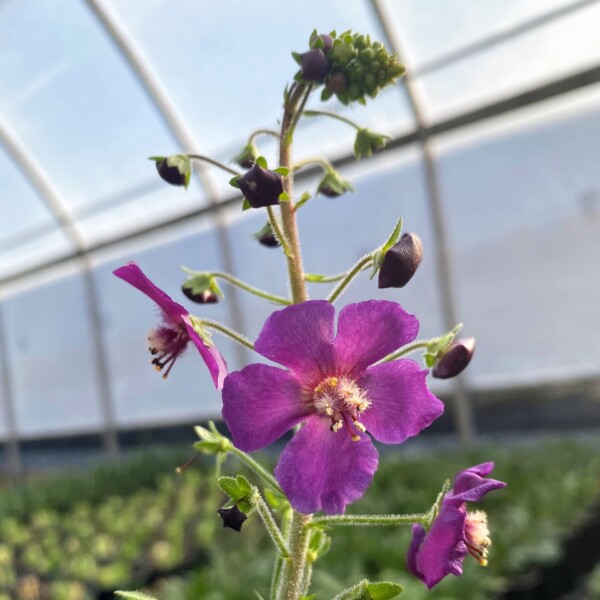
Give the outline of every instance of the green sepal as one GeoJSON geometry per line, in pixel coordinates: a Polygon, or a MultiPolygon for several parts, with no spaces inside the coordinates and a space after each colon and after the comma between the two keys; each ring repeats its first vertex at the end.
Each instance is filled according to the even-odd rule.
{"type": "Polygon", "coordinates": [[[327,278],[327,276],[322,274],[310,274],[308,273],[304,275],[304,277],[305,281],[310,282],[314,282],[318,283],[323,281],[323,280],[327,278]]]}
{"type": "Polygon", "coordinates": [[[237,155],[232,158],[232,162],[244,167],[244,163],[249,162],[255,162],[260,154],[258,149],[256,145],[252,142],[248,142],[241,151],[237,155]]]}
{"type": "Polygon", "coordinates": [[[331,168],[326,171],[317,188],[317,192],[329,197],[335,197],[343,195],[346,191],[355,191],[351,182],[341,177],[341,176],[335,169],[331,168]]]}
{"type": "Polygon", "coordinates": [[[263,490],[263,495],[265,500],[270,507],[274,510],[281,511],[287,510],[290,507],[289,502],[285,496],[279,492],[268,487],[263,490]]]}
{"type": "Polygon", "coordinates": [[[357,160],[364,156],[369,158],[376,151],[385,147],[387,142],[391,137],[373,132],[366,128],[362,128],[357,130],[354,146],[354,155],[357,160]]]}
{"type": "Polygon", "coordinates": [[[297,64],[300,64],[301,62],[301,54],[297,52],[292,52],[291,54],[297,64]]]}
{"type": "Polygon", "coordinates": [[[290,200],[289,195],[286,193],[288,192],[283,191],[278,197],[279,201],[282,202],[289,202],[290,200]]]}
{"type": "Polygon", "coordinates": [[[245,197],[243,200],[242,209],[242,211],[245,211],[252,208],[252,207],[249,202],[245,197]]]}
{"type": "Polygon", "coordinates": [[[307,191],[305,191],[295,205],[295,210],[299,209],[302,206],[311,199],[311,194],[307,191]]]}
{"type": "Polygon", "coordinates": [[[184,186],[186,190],[189,185],[191,178],[191,163],[190,159],[187,155],[183,155],[174,155],[170,156],[166,159],[166,163],[168,167],[174,167],[178,169],[179,173],[185,176],[185,181],[184,186]]]}
{"type": "Polygon", "coordinates": [[[285,177],[289,174],[290,169],[287,167],[279,167],[275,169],[273,169],[274,172],[279,174],[285,177]]]}
{"type": "Polygon", "coordinates": [[[195,316],[190,314],[189,319],[195,331],[206,345],[213,346],[212,337],[211,333],[204,326],[201,319],[195,316]]]}
{"type": "Polygon", "coordinates": [[[268,167],[267,161],[265,157],[263,156],[258,156],[255,161],[256,164],[265,169],[269,168],[268,167]]]}
{"type": "Polygon", "coordinates": [[[423,354],[423,357],[425,364],[428,368],[432,368],[435,365],[436,361],[436,355],[427,352],[423,354]]]}
{"type": "Polygon", "coordinates": [[[437,359],[438,355],[444,351],[448,346],[450,346],[456,336],[462,328],[463,324],[461,323],[456,325],[452,330],[444,335],[429,342],[426,349],[427,354],[431,354],[437,359]]]}
{"type": "Polygon", "coordinates": [[[241,176],[239,175],[237,175],[235,176],[229,180],[229,185],[235,188],[239,189],[239,186],[238,181],[241,176]]]}
{"type": "Polygon", "coordinates": [[[381,248],[378,249],[373,255],[373,269],[368,278],[372,280],[380,269],[386,253],[398,240],[401,234],[403,223],[404,222],[401,216],[388,239],[381,248]]]}
{"type": "Polygon", "coordinates": [[[156,600],[154,597],[138,591],[115,591],[115,595],[121,598],[124,598],[130,600],[156,600]]]}
{"type": "Polygon", "coordinates": [[[365,585],[366,600],[389,600],[396,597],[402,593],[404,588],[397,584],[389,582],[370,582],[365,585]]]}
{"type": "Polygon", "coordinates": [[[183,270],[191,276],[183,283],[182,287],[190,290],[192,294],[201,294],[206,291],[210,291],[219,297],[225,297],[217,282],[216,278],[209,273],[211,272],[195,272],[187,268],[183,267],[183,270]]]}
{"type": "MultiPolygon", "coordinates": [[[[166,157],[162,156],[152,156],[147,158],[150,160],[152,160],[156,162],[159,162],[166,159],[166,157]]],[[[114,592],[117,593],[129,593],[127,592],[114,592]]]]}
{"type": "MultiPolygon", "coordinates": [[[[252,489],[252,487],[246,477],[240,474],[235,477],[231,476],[223,476],[219,477],[218,482],[219,487],[227,494],[234,503],[238,503],[242,500],[249,496],[252,489]]],[[[240,505],[240,510],[244,510],[243,509],[240,505]]]]}

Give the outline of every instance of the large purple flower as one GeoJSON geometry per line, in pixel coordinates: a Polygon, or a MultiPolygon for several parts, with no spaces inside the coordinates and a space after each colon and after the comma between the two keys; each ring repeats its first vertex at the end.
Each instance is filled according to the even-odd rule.
{"type": "Polygon", "coordinates": [[[328,301],[308,301],[273,313],[267,320],[255,344],[256,352],[290,369],[286,370],[262,364],[254,364],[227,376],[223,390],[223,415],[237,447],[245,451],[253,451],[269,445],[298,423],[305,422],[284,450],[275,471],[276,477],[296,510],[307,514],[322,510],[330,514],[344,512],[346,505],[360,498],[370,483],[378,465],[378,454],[366,432],[383,443],[400,443],[424,429],[443,413],[443,404],[428,391],[425,381],[426,372],[410,359],[376,364],[379,360],[415,338],[418,330],[418,320],[393,302],[373,300],[347,306],[340,312],[336,336],[334,329],[335,309],[328,301]]]}
{"type": "Polygon", "coordinates": [[[410,572],[420,579],[430,588],[435,585],[448,574],[461,575],[463,559],[469,553],[484,567],[487,563],[487,552],[491,542],[487,525],[487,517],[483,511],[467,512],[466,502],[480,501],[488,492],[507,486],[504,482],[486,478],[493,469],[493,462],[487,462],[467,469],[459,473],[455,478],[452,490],[444,496],[440,510],[428,531],[420,524],[413,525],[411,542],[407,556],[407,565],[410,572]]]}
{"type": "Polygon", "coordinates": [[[133,262],[117,269],[113,273],[145,294],[155,302],[161,310],[162,318],[160,324],[149,332],[148,339],[148,346],[153,358],[152,363],[159,372],[164,370],[163,378],[167,377],[176,360],[186,349],[190,341],[196,346],[208,368],[217,389],[222,389],[224,379],[227,374],[227,367],[223,358],[215,346],[202,339],[193,327],[188,311],[152,283],[145,275],[137,264],[133,262]]]}

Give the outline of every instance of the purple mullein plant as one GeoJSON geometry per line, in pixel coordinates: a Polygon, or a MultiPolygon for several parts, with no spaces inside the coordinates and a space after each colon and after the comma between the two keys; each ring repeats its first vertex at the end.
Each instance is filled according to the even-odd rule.
{"type": "Polygon", "coordinates": [[[475,502],[480,500],[489,492],[506,486],[506,483],[485,477],[492,472],[494,465],[491,461],[467,469],[459,473],[454,480],[453,487],[443,498],[440,510],[428,531],[421,524],[413,524],[412,539],[407,556],[408,570],[431,588],[448,574],[461,575],[463,559],[470,553],[483,567],[487,564],[487,552],[491,542],[487,525],[487,517],[483,511],[467,512],[466,502],[475,502]]]}
{"type": "Polygon", "coordinates": [[[153,358],[152,363],[158,371],[164,371],[163,378],[167,377],[176,360],[186,349],[191,341],[195,345],[207,366],[216,388],[221,390],[227,371],[227,366],[223,358],[215,346],[209,343],[198,334],[193,325],[188,311],[151,282],[136,263],[132,262],[117,269],[113,273],[142,292],[154,301],[160,307],[162,320],[156,328],[151,330],[148,336],[148,346],[153,358]]]}
{"type": "Polygon", "coordinates": [[[223,416],[232,434],[235,445],[245,451],[254,451],[269,445],[300,422],[304,424],[284,449],[274,474],[294,508],[303,513],[323,511],[329,514],[343,513],[347,505],[361,497],[369,485],[378,466],[378,453],[366,432],[382,443],[396,444],[416,435],[442,414],[444,406],[428,389],[425,380],[427,372],[411,359],[375,364],[387,355],[415,338],[419,327],[417,319],[393,302],[372,300],[346,306],[339,314],[336,336],[334,332],[335,309],[328,301],[307,301],[273,313],[267,320],[255,344],[255,350],[263,356],[288,368],[284,370],[263,364],[254,364],[227,376],[223,389],[223,416]]]}

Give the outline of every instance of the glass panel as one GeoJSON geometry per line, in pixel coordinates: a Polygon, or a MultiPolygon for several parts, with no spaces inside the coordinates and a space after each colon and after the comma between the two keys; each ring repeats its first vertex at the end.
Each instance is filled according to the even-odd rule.
{"type": "Polygon", "coordinates": [[[427,63],[465,46],[511,28],[523,22],[562,7],[576,4],[576,0],[529,0],[525,2],[521,0],[487,0],[475,3],[471,0],[446,0],[442,2],[435,0],[383,0],[391,19],[393,26],[400,32],[400,36],[406,49],[407,58],[413,68],[418,68],[427,63]]]}
{"type": "Polygon", "coordinates": [[[597,35],[600,24],[600,4],[596,4],[514,39],[509,42],[479,53],[446,68],[424,75],[420,80],[425,93],[427,109],[431,117],[436,119],[514,94],[596,65],[600,57],[600,48],[597,35]]]}
{"type": "Polygon", "coordinates": [[[76,207],[88,206],[97,199],[155,179],[156,175],[146,157],[156,153],[175,153],[178,146],[164,125],[160,116],[114,45],[101,28],[85,4],[62,0],[46,3],[25,0],[18,3],[4,3],[0,23],[0,38],[9,52],[3,52],[0,67],[0,111],[48,174],[66,200],[76,207]]]}
{"type": "Polygon", "coordinates": [[[597,335],[599,326],[600,284],[597,259],[600,254],[600,176],[597,163],[597,141],[600,134],[600,106],[597,93],[573,101],[558,103],[541,118],[533,110],[531,116],[518,118],[517,126],[509,127],[505,118],[501,131],[494,123],[471,129],[468,135],[447,136],[438,145],[446,214],[450,229],[461,318],[466,321],[468,333],[477,336],[480,350],[469,371],[479,383],[510,382],[520,378],[542,379],[598,372],[600,357],[597,335]]]}
{"type": "Polygon", "coordinates": [[[3,312],[8,356],[11,372],[17,427],[22,436],[36,436],[93,429],[100,425],[99,402],[89,319],[81,277],[70,277],[7,299],[3,303],[3,312]]]}
{"type": "MultiPolygon", "coordinates": [[[[228,301],[207,305],[195,305],[185,298],[180,289],[185,277],[178,267],[182,265],[201,270],[221,270],[215,230],[204,230],[197,234],[99,266],[97,270],[97,279],[100,292],[113,394],[118,422],[123,427],[137,427],[145,424],[183,422],[218,416],[220,412],[220,394],[215,390],[211,379],[196,349],[190,346],[185,356],[179,358],[166,382],[153,370],[146,344],[147,331],[158,323],[159,313],[154,303],[132,287],[111,274],[114,269],[133,259],[137,261],[152,281],[193,313],[230,324],[228,301]]],[[[239,367],[233,342],[216,334],[214,340],[232,371],[239,367]]]]}

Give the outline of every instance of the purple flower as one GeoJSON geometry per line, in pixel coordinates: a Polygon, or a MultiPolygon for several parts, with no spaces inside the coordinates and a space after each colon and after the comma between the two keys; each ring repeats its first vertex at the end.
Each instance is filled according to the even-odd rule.
{"type": "Polygon", "coordinates": [[[408,570],[431,588],[447,575],[452,574],[458,576],[462,574],[462,563],[468,552],[484,567],[487,563],[487,552],[491,542],[487,525],[487,517],[483,511],[467,512],[466,502],[480,501],[488,492],[507,486],[504,482],[485,478],[492,471],[495,464],[488,462],[467,469],[459,473],[455,478],[452,490],[445,495],[438,513],[428,531],[420,524],[413,525],[411,542],[407,556],[408,570]]]}
{"type": "Polygon", "coordinates": [[[231,432],[236,446],[245,451],[253,451],[269,445],[298,423],[305,422],[284,450],[275,471],[276,478],[295,509],[306,514],[322,510],[330,514],[344,512],[346,505],[360,498],[370,483],[378,465],[378,454],[366,432],[383,443],[400,443],[417,434],[443,413],[443,404],[428,391],[425,381],[426,374],[415,361],[405,360],[374,364],[390,353],[414,339],[418,330],[418,320],[394,302],[372,300],[346,306],[339,314],[336,336],[334,330],[335,309],[328,301],[308,301],[273,313],[267,320],[255,344],[256,352],[290,369],[286,370],[262,364],[254,364],[227,376],[223,390],[223,416],[231,432]]]}
{"type": "Polygon", "coordinates": [[[160,307],[162,319],[159,325],[150,331],[148,338],[149,350],[154,357],[152,363],[159,372],[166,368],[162,378],[167,377],[176,360],[186,349],[190,341],[196,346],[208,368],[217,389],[222,389],[224,379],[227,374],[227,366],[219,351],[211,344],[201,338],[194,328],[187,310],[154,285],[145,275],[136,263],[132,262],[112,272],[118,277],[129,283],[152,299],[160,307]]]}

